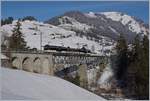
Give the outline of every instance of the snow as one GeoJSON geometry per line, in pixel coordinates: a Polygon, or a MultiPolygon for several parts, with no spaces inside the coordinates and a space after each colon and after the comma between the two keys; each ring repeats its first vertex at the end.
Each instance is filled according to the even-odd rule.
{"type": "MultiPolygon", "coordinates": [[[[48,44],[49,41],[51,37],[52,34],[53,36],[53,34],[57,36],[57,37],[61,37],[61,35],[66,36],[75,34],[76,33],[72,31],[68,31],[62,28],[47,24],[43,24],[42,22],[30,21],[25,21],[21,22],[21,28],[22,28],[21,32],[23,33],[25,40],[26,42],[27,40],[27,45],[31,47],[31,48],[35,48],[40,49],[40,37],[39,35],[42,31],[43,37],[43,43],[41,44],[48,44]],[[38,30],[35,29],[38,28],[38,30]],[[33,34],[37,33],[36,34],[36,35],[33,34]]],[[[1,29],[3,32],[1,32],[2,34],[5,30],[5,32],[9,33],[8,37],[9,36],[13,33],[12,32],[14,25],[16,25],[16,20],[11,24],[5,25],[1,27],[1,29]]]]}
{"type": "Polygon", "coordinates": [[[88,12],[90,13],[86,13],[84,14],[88,17],[95,18],[97,17],[94,12],[88,12]]]}
{"type": "Polygon", "coordinates": [[[87,70],[87,76],[89,85],[90,84],[94,83],[96,79],[97,70],[94,68],[87,70]]]}
{"type": "Polygon", "coordinates": [[[107,18],[110,18],[115,21],[120,21],[121,20],[121,16],[119,12],[103,12],[100,14],[104,14],[107,18]]]}
{"type": "Polygon", "coordinates": [[[110,85],[111,81],[110,81],[113,76],[113,72],[110,66],[110,64],[108,64],[104,70],[100,78],[99,77],[98,83],[101,89],[102,88],[108,88],[110,85]]]}
{"type": "Polygon", "coordinates": [[[1,84],[2,89],[1,90],[2,94],[2,99],[8,100],[12,99],[10,100],[104,100],[103,98],[92,93],[71,83],[57,77],[52,76],[44,75],[28,72],[23,71],[19,70],[14,70],[6,68],[1,68],[2,77],[1,80],[2,80],[1,84]]]}
{"type": "Polygon", "coordinates": [[[109,25],[110,30],[111,30],[115,33],[119,35],[119,34],[115,29],[110,26],[109,25]]]}
{"type": "Polygon", "coordinates": [[[102,12],[99,14],[102,14],[106,16],[106,18],[109,18],[113,20],[114,21],[119,21],[124,25],[128,25],[129,26],[129,30],[133,31],[131,32],[136,32],[137,34],[142,33],[142,30],[146,36],[146,30],[143,26],[142,28],[139,23],[135,20],[134,19],[134,18],[128,15],[120,13],[121,12],[102,12]]]}
{"type": "Polygon", "coordinates": [[[0,30],[2,31],[0,32],[2,36],[2,32],[4,34],[7,34],[7,36],[11,36],[13,28],[14,27],[10,24],[6,24],[8,25],[1,26],[0,30]]]}
{"type": "MultiPolygon", "coordinates": [[[[86,48],[92,50],[92,46],[96,47],[95,48],[94,52],[101,54],[99,50],[102,50],[103,46],[102,48],[102,44],[101,46],[100,44],[96,42],[91,40],[87,40],[87,38],[86,37],[80,38],[82,37],[72,36],[72,37],[61,39],[56,38],[58,39],[50,39],[52,40],[48,42],[52,45],[56,45],[59,46],[62,42],[63,46],[68,47],[68,46],[74,48],[82,48],[82,46],[86,46],[86,48]]],[[[106,46],[105,45],[104,50],[110,49],[113,47],[111,46],[106,46]]]]}
{"type": "Polygon", "coordinates": [[[106,86],[106,84],[110,81],[108,81],[111,76],[112,76],[112,72],[109,70],[105,70],[101,77],[99,81],[99,84],[102,86],[106,86]]]}
{"type": "MultiPolygon", "coordinates": [[[[92,40],[88,40],[84,35],[83,38],[76,36],[76,32],[72,31],[68,30],[70,29],[65,29],[64,26],[68,26],[69,28],[73,28],[72,27],[79,30],[83,30],[87,31],[87,30],[92,27],[85,24],[80,23],[73,19],[65,16],[64,18],[67,18],[70,22],[71,20],[72,24],[61,24],[60,26],[56,26],[49,24],[44,24],[43,22],[33,21],[28,21],[28,20],[21,22],[21,32],[23,33],[26,43],[27,41],[27,46],[29,46],[31,48],[35,48],[40,49],[40,33],[42,33],[42,46],[46,45],[46,44],[59,46],[63,46],[73,48],[81,48],[84,46],[88,46],[85,48],[87,48],[91,50],[94,45],[95,50],[93,51],[99,54],[102,54],[100,50],[102,50],[102,45],[99,45],[101,44],[92,40]]],[[[4,25],[1,28],[1,34],[8,33],[8,35],[9,37],[12,33],[13,28],[17,21],[15,19],[12,24],[4,25]]],[[[110,39],[106,37],[101,37],[104,38],[104,43],[108,43],[111,42],[107,40],[111,40],[110,39]]],[[[111,46],[105,46],[104,49],[111,49],[111,46]]]]}
{"type": "MultiPolygon", "coordinates": [[[[100,36],[104,41],[100,40],[97,42],[93,40],[87,39],[86,36],[80,37],[81,36],[76,36],[77,34],[74,30],[86,32],[90,30],[94,26],[90,26],[86,24],[78,22],[78,21],[72,18],[67,16],[62,16],[64,17],[59,18],[59,20],[61,24],[57,26],[52,25],[50,24],[46,24],[42,22],[34,21],[27,21],[29,20],[23,21],[21,22],[22,26],[21,25],[23,36],[24,34],[25,41],[27,41],[27,46],[29,46],[31,48],[35,48],[40,49],[40,33],[42,33],[42,46],[46,45],[47,44],[52,45],[63,46],[73,48],[80,48],[84,46],[88,49],[95,53],[102,54],[102,51],[109,50],[111,50],[114,46],[115,42],[113,41],[111,41],[111,39],[106,37],[100,36]],[[93,50],[94,48],[94,52],[93,50]]],[[[90,12],[89,13],[85,13],[86,16],[92,17],[96,17],[96,14],[102,14],[106,16],[106,18],[112,19],[113,21],[117,21],[122,23],[124,25],[129,27],[129,30],[133,31],[131,32],[136,32],[137,34],[142,33],[146,34],[147,36],[148,29],[141,25],[132,17],[128,15],[120,13],[121,12],[102,12],[98,13],[90,12]]],[[[2,42],[3,44],[7,44],[9,42],[3,37],[12,35],[12,31],[14,27],[16,24],[17,20],[16,20],[11,24],[4,25],[0,28],[0,32],[2,36],[2,42]]],[[[119,34],[113,27],[114,26],[109,26],[109,29],[114,32],[114,33],[119,34]]],[[[100,28],[104,29],[103,26],[100,26],[100,28]]],[[[103,19],[103,17],[100,18],[103,19]]]]}
{"type": "Polygon", "coordinates": [[[59,18],[59,20],[61,24],[59,26],[65,29],[69,30],[73,29],[83,31],[87,31],[91,28],[93,27],[83,23],[81,23],[72,18],[67,16],[63,16],[62,18],[59,18]],[[66,19],[70,21],[72,23],[67,23],[66,20],[66,19]]]}

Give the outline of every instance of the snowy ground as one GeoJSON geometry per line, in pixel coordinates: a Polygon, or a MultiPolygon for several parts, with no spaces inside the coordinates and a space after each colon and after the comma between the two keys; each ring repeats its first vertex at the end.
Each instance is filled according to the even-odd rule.
{"type": "MultiPolygon", "coordinates": [[[[87,39],[86,36],[83,36],[82,38],[78,36],[76,36],[76,32],[70,30],[72,29],[69,28],[73,28],[74,29],[88,31],[91,27],[85,24],[80,23],[76,21],[73,19],[66,17],[71,20],[72,24],[62,24],[58,26],[56,26],[49,24],[44,24],[43,22],[33,21],[21,21],[21,31],[23,34],[24,38],[27,43],[27,47],[28,46],[31,48],[35,48],[40,49],[40,33],[42,33],[42,46],[46,45],[46,44],[59,46],[63,46],[73,48],[82,48],[83,46],[92,51],[99,54],[103,54],[100,52],[103,50],[111,50],[113,47],[114,46],[110,40],[111,40],[110,38],[101,36],[102,40],[103,38],[103,43],[106,43],[111,45],[106,45],[102,47],[102,45],[96,41],[87,39]]],[[[0,29],[0,33],[2,38],[2,43],[8,46],[8,40],[4,37],[8,36],[10,36],[12,35],[12,31],[16,24],[17,20],[14,20],[12,24],[3,25],[0,29]]]]}
{"type": "Polygon", "coordinates": [[[1,88],[2,95],[2,99],[6,99],[6,100],[10,99],[19,100],[57,100],[96,100],[104,100],[103,98],[96,95],[77,86],[69,82],[59,78],[52,76],[38,74],[26,72],[25,71],[8,69],[7,68],[3,68],[1,69],[2,75],[1,81],[2,90],[1,88]]]}

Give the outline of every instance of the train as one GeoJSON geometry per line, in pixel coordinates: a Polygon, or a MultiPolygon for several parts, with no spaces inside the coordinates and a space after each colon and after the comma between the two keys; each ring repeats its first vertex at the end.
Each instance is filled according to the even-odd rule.
{"type": "Polygon", "coordinates": [[[74,52],[87,53],[91,53],[91,51],[90,50],[85,48],[86,47],[78,48],[73,48],[60,46],[49,45],[45,45],[44,47],[44,51],[49,52],[74,52]]]}

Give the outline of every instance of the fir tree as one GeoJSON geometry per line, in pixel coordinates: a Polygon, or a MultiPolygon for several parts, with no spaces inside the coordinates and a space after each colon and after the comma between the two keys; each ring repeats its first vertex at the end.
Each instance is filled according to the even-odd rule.
{"type": "Polygon", "coordinates": [[[143,52],[143,54],[142,61],[143,59],[142,64],[143,69],[142,67],[141,70],[142,71],[143,71],[142,77],[143,85],[143,91],[145,91],[143,94],[146,99],[149,99],[149,41],[148,36],[145,35],[143,39],[142,44],[143,48],[142,46],[143,52]]]}
{"type": "Polygon", "coordinates": [[[37,19],[35,17],[31,16],[27,16],[23,18],[22,21],[28,20],[31,21],[37,21],[37,19]]]}
{"type": "MultiPolygon", "coordinates": [[[[134,92],[134,94],[137,98],[138,99],[148,99],[149,95],[149,41],[147,36],[144,36],[143,40],[142,41],[140,37],[138,34],[135,38],[135,39],[133,43],[133,48],[130,55],[130,63],[128,69],[128,75],[131,75],[132,74],[133,76],[132,77],[133,79],[129,82],[128,83],[129,90],[133,92],[134,92]],[[132,89],[131,87],[132,85],[132,89]]],[[[130,79],[131,79],[131,77],[129,76],[128,78],[128,82],[129,80],[130,79]]]]}
{"type": "Polygon", "coordinates": [[[149,94],[148,92],[149,86],[149,52],[148,54],[149,50],[149,42],[147,37],[145,35],[143,39],[141,43],[141,41],[136,42],[135,40],[135,46],[136,44],[134,51],[135,49],[135,56],[134,54],[135,58],[134,65],[136,68],[135,81],[136,87],[135,91],[136,93],[139,98],[139,99],[143,99],[148,98],[149,94]]]}
{"type": "Polygon", "coordinates": [[[141,61],[140,60],[141,56],[142,52],[141,54],[142,49],[141,48],[141,44],[139,35],[138,34],[135,38],[133,43],[132,44],[133,48],[132,46],[132,51],[131,49],[129,56],[130,54],[129,58],[130,56],[129,60],[128,73],[128,75],[127,73],[128,77],[127,80],[131,82],[129,82],[127,83],[128,89],[130,92],[130,94],[128,95],[135,96],[137,92],[136,93],[137,86],[137,82],[136,82],[138,78],[138,74],[137,76],[138,72],[138,67],[139,69],[141,62],[140,64],[141,61]]]}
{"type": "Polygon", "coordinates": [[[10,38],[10,43],[9,43],[11,51],[12,50],[24,50],[26,47],[26,43],[24,39],[24,37],[21,31],[20,32],[21,28],[21,25],[20,20],[18,20],[15,26],[15,27],[12,32],[13,32],[12,36],[10,38]]]}
{"type": "Polygon", "coordinates": [[[1,25],[10,24],[12,24],[13,20],[13,17],[9,17],[5,19],[1,19],[1,25]]]}
{"type": "Polygon", "coordinates": [[[128,53],[128,48],[125,38],[124,39],[123,35],[120,35],[118,42],[117,40],[116,49],[117,57],[116,61],[116,65],[115,74],[117,79],[121,81],[124,81],[126,74],[127,67],[128,63],[128,55],[127,57],[128,53]]]}

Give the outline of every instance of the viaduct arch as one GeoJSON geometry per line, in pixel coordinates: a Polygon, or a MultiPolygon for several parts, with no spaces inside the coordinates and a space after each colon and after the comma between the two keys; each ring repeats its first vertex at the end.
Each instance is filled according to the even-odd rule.
{"type": "Polygon", "coordinates": [[[82,83],[81,85],[83,85],[87,83],[87,75],[86,70],[88,67],[89,69],[91,65],[96,66],[98,66],[100,63],[103,57],[104,56],[94,56],[86,54],[76,54],[68,53],[70,54],[58,53],[38,53],[20,52],[11,52],[11,61],[12,67],[16,67],[15,68],[27,71],[32,72],[43,74],[53,75],[56,73],[54,72],[60,71],[66,68],[74,66],[78,66],[79,67],[78,72],[79,76],[80,75],[82,83]]]}

